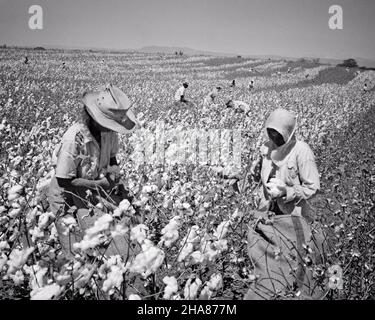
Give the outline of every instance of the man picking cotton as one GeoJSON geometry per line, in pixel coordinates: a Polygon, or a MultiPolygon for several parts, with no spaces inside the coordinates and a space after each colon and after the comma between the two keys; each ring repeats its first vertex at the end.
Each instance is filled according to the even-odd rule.
{"type": "Polygon", "coordinates": [[[175,96],[175,101],[177,102],[181,102],[185,103],[188,101],[185,98],[185,91],[188,87],[189,86],[187,82],[184,82],[180,88],[176,91],[175,96]]]}

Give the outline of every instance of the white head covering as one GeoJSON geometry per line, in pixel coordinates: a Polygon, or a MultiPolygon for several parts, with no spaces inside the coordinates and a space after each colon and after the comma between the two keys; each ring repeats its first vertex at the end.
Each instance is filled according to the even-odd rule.
{"type": "Polygon", "coordinates": [[[270,156],[272,161],[278,166],[279,166],[286,160],[288,155],[293,148],[296,142],[295,135],[296,125],[297,127],[296,117],[294,114],[284,109],[279,108],[272,112],[268,118],[265,125],[265,130],[269,129],[273,129],[282,135],[285,142],[282,146],[279,147],[275,146],[271,151],[270,156]]]}

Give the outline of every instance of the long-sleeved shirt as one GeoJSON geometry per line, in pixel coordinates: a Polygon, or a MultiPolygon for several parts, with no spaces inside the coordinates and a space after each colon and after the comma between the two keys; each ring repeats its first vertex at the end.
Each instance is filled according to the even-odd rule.
{"type": "Polygon", "coordinates": [[[265,148],[263,148],[261,177],[263,186],[263,193],[259,210],[268,210],[268,206],[271,199],[270,198],[265,187],[268,181],[273,166],[276,166],[275,178],[282,180],[286,185],[286,195],[276,200],[281,211],[285,214],[290,214],[303,215],[307,213],[308,207],[307,200],[315,194],[320,187],[319,175],[315,160],[314,154],[308,145],[304,142],[297,140],[284,160],[275,165],[270,156],[270,143],[265,144],[265,148]]]}
{"type": "Polygon", "coordinates": [[[181,100],[181,96],[184,96],[185,92],[185,88],[182,86],[176,91],[175,96],[175,101],[179,101],[181,100]]]}

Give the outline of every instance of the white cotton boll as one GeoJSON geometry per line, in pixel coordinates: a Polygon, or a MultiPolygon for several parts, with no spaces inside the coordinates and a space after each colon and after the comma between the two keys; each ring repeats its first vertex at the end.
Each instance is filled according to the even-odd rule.
{"type": "Polygon", "coordinates": [[[220,250],[218,251],[223,251],[228,249],[227,242],[227,240],[223,239],[220,240],[216,241],[215,240],[214,245],[215,249],[220,250]]]}
{"type": "Polygon", "coordinates": [[[207,284],[208,288],[213,291],[217,290],[222,287],[223,283],[223,280],[221,274],[217,273],[211,275],[210,279],[207,284]]]}
{"type": "Polygon", "coordinates": [[[60,286],[55,283],[54,283],[38,289],[34,291],[34,289],[31,293],[31,300],[52,300],[50,299],[56,298],[61,294],[62,290],[60,286]]]}
{"type": "Polygon", "coordinates": [[[147,237],[147,232],[149,229],[148,227],[143,224],[139,224],[131,229],[130,236],[130,240],[135,241],[142,245],[142,244],[145,240],[147,237]]]}
{"type": "Polygon", "coordinates": [[[21,208],[15,208],[13,209],[8,212],[8,216],[11,218],[16,218],[21,212],[21,208]]]}
{"type": "Polygon", "coordinates": [[[29,248],[21,250],[17,249],[14,249],[9,256],[9,259],[7,263],[9,267],[8,270],[8,274],[12,274],[19,269],[22,268],[25,263],[26,263],[29,256],[34,250],[34,246],[29,248]]]}
{"type": "Polygon", "coordinates": [[[0,251],[8,249],[10,249],[10,247],[7,241],[3,240],[5,241],[0,241],[0,251]]]}
{"type": "Polygon", "coordinates": [[[62,223],[68,227],[76,227],[78,226],[77,222],[75,218],[71,216],[67,216],[69,217],[65,217],[61,219],[62,223]]]}
{"type": "Polygon", "coordinates": [[[74,243],[73,245],[74,249],[79,249],[83,251],[86,251],[94,248],[100,245],[106,241],[107,239],[107,237],[105,235],[101,234],[97,234],[93,236],[89,236],[85,235],[82,241],[78,243],[74,243]]]}
{"type": "Polygon", "coordinates": [[[158,191],[158,189],[157,185],[147,185],[142,188],[142,193],[152,193],[158,191]]]}
{"type": "Polygon", "coordinates": [[[231,223],[230,221],[222,221],[217,228],[214,233],[214,237],[218,239],[219,240],[223,238],[224,238],[228,231],[228,229],[231,223]]]}
{"type": "Polygon", "coordinates": [[[188,210],[186,209],[190,209],[190,204],[186,202],[185,201],[182,205],[183,209],[188,210]]]}
{"type": "Polygon", "coordinates": [[[104,292],[108,292],[111,289],[116,288],[120,289],[120,287],[123,281],[123,277],[124,269],[118,266],[119,265],[117,265],[111,266],[110,272],[107,274],[107,278],[103,283],[103,288],[104,292]]]}
{"type": "Polygon", "coordinates": [[[164,246],[169,247],[178,239],[179,235],[179,234],[178,230],[181,224],[180,221],[181,217],[177,216],[173,218],[172,218],[168,224],[161,230],[161,235],[162,233],[161,241],[166,245],[164,246]]]}
{"type": "Polygon", "coordinates": [[[198,250],[197,250],[192,253],[191,254],[190,256],[192,260],[192,264],[196,264],[203,263],[204,259],[205,259],[205,255],[203,254],[198,250]]]}
{"type": "Polygon", "coordinates": [[[195,225],[191,227],[188,237],[187,242],[195,244],[196,243],[200,241],[198,233],[199,227],[197,225],[195,225]]]}
{"type": "Polygon", "coordinates": [[[57,284],[61,286],[63,286],[67,284],[72,281],[72,276],[69,274],[56,274],[54,278],[55,278],[57,284]]]}
{"type": "Polygon", "coordinates": [[[9,276],[13,281],[15,285],[21,285],[24,281],[24,275],[22,271],[23,270],[19,270],[13,275],[9,275],[9,276]]]}
{"type": "Polygon", "coordinates": [[[38,213],[38,208],[36,207],[34,208],[32,209],[34,210],[30,210],[26,215],[26,222],[29,224],[33,222],[35,221],[33,220],[35,220],[38,213]]]}
{"type": "Polygon", "coordinates": [[[195,225],[191,227],[190,231],[187,236],[184,237],[180,242],[183,246],[180,253],[178,257],[178,262],[182,262],[183,261],[193,252],[194,248],[194,244],[198,243],[199,241],[199,237],[198,233],[199,227],[195,225]]]}
{"type": "Polygon", "coordinates": [[[21,194],[23,192],[24,188],[23,186],[19,185],[15,185],[9,189],[8,190],[8,195],[17,194],[21,194]]]}
{"type": "Polygon", "coordinates": [[[114,229],[115,230],[111,231],[111,235],[113,238],[117,236],[125,236],[129,229],[127,229],[129,228],[120,224],[117,224],[114,229]]]}
{"type": "Polygon", "coordinates": [[[196,298],[198,291],[202,284],[202,281],[198,278],[196,278],[193,282],[189,279],[186,284],[184,290],[184,295],[185,299],[187,299],[191,300],[196,298]]]}
{"type": "Polygon", "coordinates": [[[112,216],[109,214],[105,214],[97,219],[94,224],[94,226],[90,228],[86,231],[86,235],[91,236],[95,235],[108,229],[109,229],[110,224],[113,220],[112,216]]]}
{"type": "Polygon", "coordinates": [[[139,295],[135,294],[130,294],[128,298],[128,300],[141,300],[141,297],[139,295]]]}
{"type": "Polygon", "coordinates": [[[121,217],[123,213],[125,213],[129,211],[132,213],[134,213],[134,209],[131,204],[127,199],[125,199],[121,201],[118,207],[118,208],[115,209],[114,212],[113,216],[117,217],[121,217]]]}
{"type": "Polygon", "coordinates": [[[167,276],[166,275],[163,279],[163,281],[166,285],[165,289],[164,290],[164,294],[163,298],[166,299],[170,299],[171,296],[178,291],[178,284],[176,278],[172,276],[171,277],[167,276]]]}
{"type": "Polygon", "coordinates": [[[51,212],[43,212],[39,217],[38,223],[38,227],[41,229],[44,229],[47,225],[49,221],[55,217],[55,215],[51,212]]]}
{"type": "Polygon", "coordinates": [[[58,234],[57,229],[55,224],[53,223],[50,229],[50,235],[49,240],[57,240],[58,238],[58,234]]]}
{"type": "Polygon", "coordinates": [[[126,199],[125,199],[121,201],[119,205],[119,208],[124,211],[128,211],[126,210],[130,209],[131,205],[130,202],[126,199]]]}
{"type": "Polygon", "coordinates": [[[30,286],[32,290],[33,291],[37,290],[46,283],[46,281],[45,276],[48,270],[47,267],[42,268],[41,266],[37,265],[29,266],[25,265],[23,268],[25,272],[29,275],[31,280],[30,282],[30,286]]]}
{"type": "Polygon", "coordinates": [[[43,231],[37,226],[34,227],[34,228],[29,231],[30,235],[32,236],[31,240],[35,243],[38,239],[40,239],[44,237],[44,231],[43,231]]]}
{"type": "Polygon", "coordinates": [[[146,239],[142,245],[142,252],[137,255],[129,268],[130,272],[140,273],[142,276],[146,277],[156,272],[163,262],[165,257],[165,253],[160,249],[154,246],[151,241],[146,239]]]}

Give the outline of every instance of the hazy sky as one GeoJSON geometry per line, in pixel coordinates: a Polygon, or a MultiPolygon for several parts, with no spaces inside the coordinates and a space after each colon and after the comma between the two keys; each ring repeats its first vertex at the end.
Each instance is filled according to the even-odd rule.
{"type": "Polygon", "coordinates": [[[170,46],[184,46],[196,49],[244,54],[268,54],[288,56],[314,56],[340,58],[351,57],[375,58],[375,0],[179,0],[0,0],[0,43],[11,45],[39,45],[77,47],[93,47],[123,49],[153,45],[170,46]],[[28,26],[29,15],[28,8],[33,4],[39,4],[43,9],[43,30],[30,30],[28,26]],[[331,30],[328,26],[329,15],[328,10],[332,4],[341,5],[343,10],[343,30],[331,30]]]}

